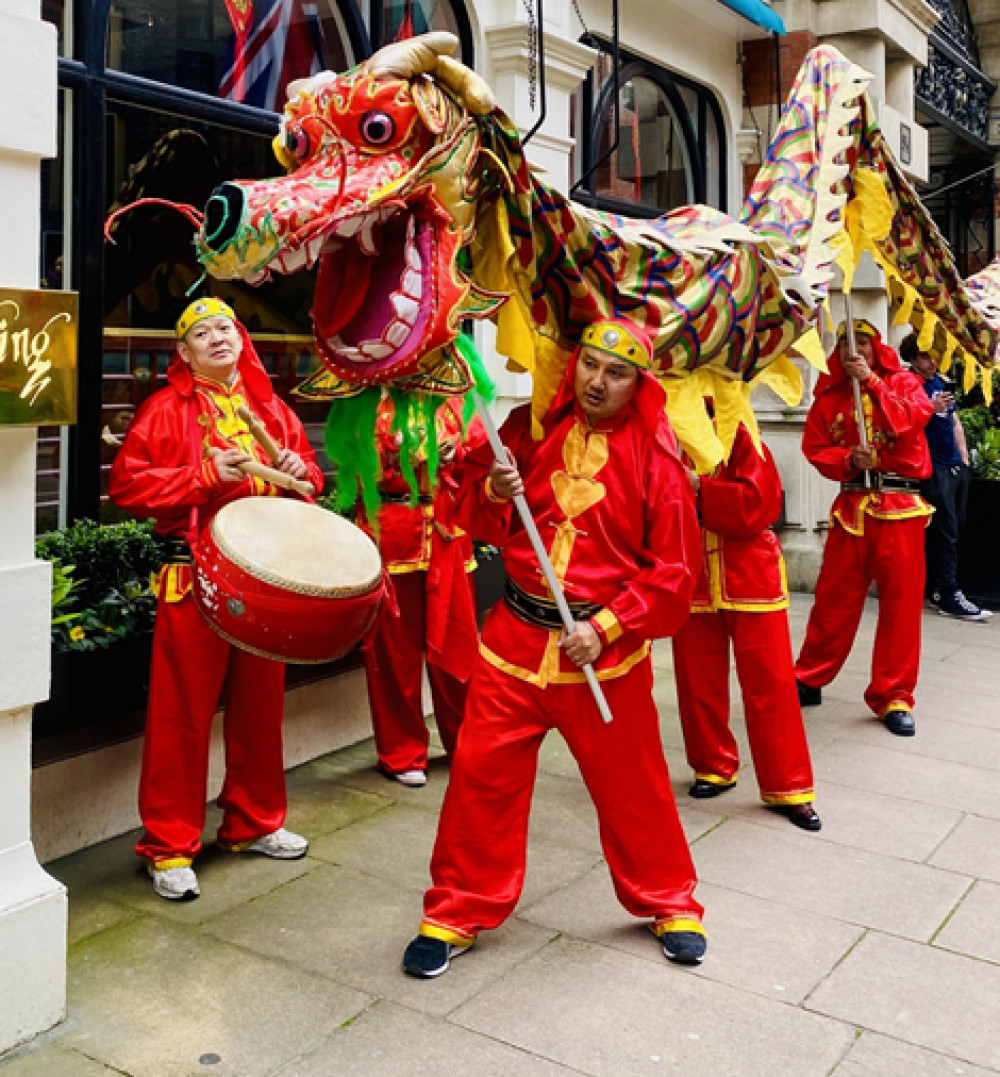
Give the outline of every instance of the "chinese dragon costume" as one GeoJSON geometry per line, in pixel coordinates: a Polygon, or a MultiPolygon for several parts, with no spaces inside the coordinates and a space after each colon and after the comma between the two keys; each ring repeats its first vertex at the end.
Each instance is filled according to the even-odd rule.
{"type": "Polygon", "coordinates": [[[380,388],[426,408],[489,381],[460,330],[465,319],[491,317],[497,324],[497,348],[513,368],[533,374],[532,410],[537,426],[588,323],[619,316],[641,326],[653,341],[656,373],[667,394],[667,410],[681,444],[700,469],[708,470],[727,456],[741,422],[758,438],[748,390],[765,382],[791,404],[801,396],[801,375],[788,354],[794,351],[823,368],[817,322],[838,262],[847,288],[860,255],[867,249],[884,272],[901,321],[909,320],[948,363],[954,354],[991,363],[1000,339],[1000,317],[989,281],[966,289],[943,239],[887,148],[864,88],[869,76],[828,45],[812,50],[795,82],[770,151],[736,219],[704,205],[687,206],[648,222],[585,209],[541,181],[528,167],[517,132],[481,78],[449,56],[458,43],[450,34],[434,33],[388,46],[345,74],[326,72],[292,84],[274,147],[285,177],[222,183],[209,200],[195,241],[199,259],[212,277],[255,282],[317,266],[313,316],[315,343],[325,368],[302,391],[332,401],[327,445],[347,480],[346,501],[374,459],[371,435],[380,388]],[[702,401],[714,400],[714,427],[702,401]]]}

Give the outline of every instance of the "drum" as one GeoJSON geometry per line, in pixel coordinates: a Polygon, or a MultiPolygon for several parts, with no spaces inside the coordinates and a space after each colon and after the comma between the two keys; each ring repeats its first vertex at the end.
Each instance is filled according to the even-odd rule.
{"type": "Polygon", "coordinates": [[[194,549],[194,597],[201,612],[217,632],[233,644],[260,656],[293,663],[320,663],[334,660],[351,650],[371,629],[386,589],[380,554],[371,539],[353,524],[315,505],[287,498],[253,497],[232,501],[221,509],[202,533],[194,549]]]}

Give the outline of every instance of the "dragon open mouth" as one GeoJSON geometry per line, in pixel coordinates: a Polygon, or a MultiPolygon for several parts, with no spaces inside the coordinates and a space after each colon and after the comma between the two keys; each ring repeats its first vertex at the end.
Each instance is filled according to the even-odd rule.
{"type": "Polygon", "coordinates": [[[341,220],[328,234],[320,257],[313,313],[316,340],[323,354],[335,366],[375,375],[386,366],[395,366],[406,360],[421,344],[432,310],[433,226],[411,214],[394,212],[386,221],[384,212],[341,220]]]}

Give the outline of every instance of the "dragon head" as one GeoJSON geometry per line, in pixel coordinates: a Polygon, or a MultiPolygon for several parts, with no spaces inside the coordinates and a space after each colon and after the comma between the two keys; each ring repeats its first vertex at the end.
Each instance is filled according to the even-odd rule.
{"type": "Polygon", "coordinates": [[[326,72],[292,83],[274,149],[288,175],[269,180],[224,182],[210,197],[196,242],[199,258],[211,276],[260,283],[275,273],[289,274],[318,265],[313,312],[315,342],[327,368],[350,387],[388,383],[431,374],[439,391],[464,391],[460,353],[452,346],[463,318],[488,315],[504,298],[481,293],[460,268],[459,253],[471,238],[477,199],[497,158],[482,152],[482,119],[495,109],[491,90],[477,75],[449,57],[458,41],[452,34],[436,33],[388,46],[345,74],[326,72]]]}

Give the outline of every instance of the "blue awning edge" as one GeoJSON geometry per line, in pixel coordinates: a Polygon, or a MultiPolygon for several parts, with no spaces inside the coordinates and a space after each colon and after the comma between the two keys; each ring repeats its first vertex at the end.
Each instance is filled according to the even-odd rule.
{"type": "Polygon", "coordinates": [[[722,4],[759,26],[782,35],[786,33],[783,21],[764,0],[719,0],[722,4]]]}

